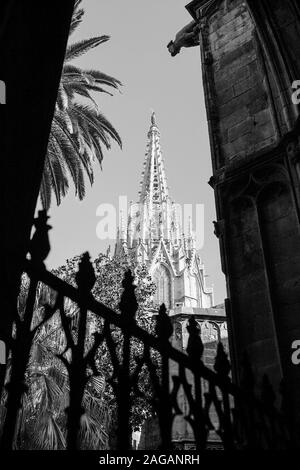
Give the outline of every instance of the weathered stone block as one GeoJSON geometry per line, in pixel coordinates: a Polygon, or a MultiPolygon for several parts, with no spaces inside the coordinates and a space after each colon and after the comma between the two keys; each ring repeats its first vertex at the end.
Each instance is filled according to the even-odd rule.
{"type": "Polygon", "coordinates": [[[222,118],[231,114],[240,109],[243,109],[245,106],[249,108],[250,103],[256,100],[264,99],[265,95],[265,91],[261,87],[257,86],[238,96],[233,98],[232,100],[219,108],[220,118],[222,118]]]}
{"type": "Polygon", "coordinates": [[[237,68],[227,67],[225,69],[215,70],[215,82],[216,88],[227,88],[232,85],[246,79],[250,74],[250,70],[248,65],[241,67],[237,68]]]}
{"type": "Polygon", "coordinates": [[[234,96],[235,96],[233,87],[231,85],[230,87],[224,90],[217,90],[217,94],[219,106],[227,103],[232,100],[234,96]]]}
{"type": "MultiPolygon", "coordinates": [[[[215,70],[221,70],[227,67],[232,67],[236,70],[251,63],[256,60],[256,52],[253,48],[249,52],[243,51],[243,53],[234,54],[226,53],[222,54],[215,62],[215,70]]],[[[240,48],[244,50],[246,46],[252,42],[250,42],[240,48]]]]}
{"type": "Polygon", "coordinates": [[[228,134],[229,142],[232,142],[236,140],[241,138],[244,135],[252,131],[253,127],[253,121],[250,119],[246,119],[228,130],[228,134]]]}
{"type": "Polygon", "coordinates": [[[220,54],[225,52],[229,54],[234,52],[235,48],[239,46],[242,47],[246,43],[250,42],[252,37],[252,30],[246,30],[243,24],[238,27],[234,24],[232,24],[230,29],[228,33],[224,36],[220,35],[217,35],[214,41],[211,42],[214,57],[218,58],[220,54]]]}
{"type": "Polygon", "coordinates": [[[250,154],[253,152],[259,152],[263,149],[267,149],[268,150],[273,147],[274,147],[275,144],[277,144],[277,140],[275,134],[265,140],[261,141],[255,145],[252,151],[248,153],[250,154]]]}
{"type": "Polygon", "coordinates": [[[238,123],[242,120],[246,120],[249,115],[248,109],[245,105],[243,108],[237,109],[234,108],[232,112],[226,115],[222,116],[222,118],[220,122],[220,127],[221,131],[223,131],[227,130],[232,127],[238,123]]]}
{"type": "Polygon", "coordinates": [[[255,127],[255,133],[254,131],[255,139],[256,139],[258,143],[257,145],[259,145],[259,142],[263,142],[265,141],[272,136],[274,136],[274,129],[270,121],[266,123],[255,127]]]}
{"type": "Polygon", "coordinates": [[[261,111],[266,109],[269,106],[268,99],[267,95],[264,91],[259,97],[250,102],[248,106],[249,112],[251,115],[255,115],[261,111]]]}
{"type": "Polygon", "coordinates": [[[260,83],[259,80],[262,77],[259,77],[258,73],[256,73],[248,76],[245,80],[241,81],[233,86],[234,90],[234,95],[237,97],[242,94],[250,90],[255,87],[260,83]]]}

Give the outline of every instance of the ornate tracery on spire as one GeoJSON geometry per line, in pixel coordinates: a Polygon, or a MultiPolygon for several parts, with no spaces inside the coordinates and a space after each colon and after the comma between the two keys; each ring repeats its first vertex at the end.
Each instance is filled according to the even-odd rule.
{"type": "Polygon", "coordinates": [[[151,117],[143,171],[138,204],[130,203],[127,225],[124,221],[124,214],[121,218],[118,238],[116,246],[116,253],[129,253],[133,254],[137,262],[147,264],[150,274],[154,279],[157,285],[157,294],[156,299],[158,303],[165,302],[171,309],[177,301],[187,306],[212,306],[212,290],[206,290],[202,269],[197,263],[196,256],[195,235],[192,229],[192,219],[189,220],[183,236],[183,216],[180,206],[173,203],[169,195],[166,174],[160,144],[160,133],[154,111],[151,117]],[[198,283],[201,288],[197,290],[198,283]]]}
{"type": "Polygon", "coordinates": [[[140,196],[140,202],[144,202],[147,200],[151,205],[156,204],[161,204],[167,200],[168,196],[168,190],[163,159],[162,158],[160,142],[160,132],[157,125],[155,113],[153,112],[151,116],[151,125],[148,134],[148,139],[146,155],[143,174],[143,178],[140,196]]]}
{"type": "MultiPolygon", "coordinates": [[[[139,193],[139,220],[141,236],[142,240],[149,245],[151,249],[155,247],[160,239],[170,240],[171,216],[171,204],[169,196],[164,164],[161,151],[160,140],[160,132],[157,123],[154,111],[151,116],[150,128],[148,132],[148,139],[141,185],[141,189],[139,193]]],[[[133,222],[136,227],[138,222],[133,222]]]]}

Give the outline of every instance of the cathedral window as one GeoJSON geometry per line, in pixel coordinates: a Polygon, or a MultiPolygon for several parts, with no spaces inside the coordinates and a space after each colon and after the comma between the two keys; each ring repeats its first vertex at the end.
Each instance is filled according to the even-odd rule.
{"type": "Polygon", "coordinates": [[[168,270],[165,266],[161,265],[155,270],[154,276],[154,280],[157,289],[155,295],[154,301],[159,305],[165,302],[166,307],[169,308],[171,307],[171,282],[170,275],[168,270]]]}

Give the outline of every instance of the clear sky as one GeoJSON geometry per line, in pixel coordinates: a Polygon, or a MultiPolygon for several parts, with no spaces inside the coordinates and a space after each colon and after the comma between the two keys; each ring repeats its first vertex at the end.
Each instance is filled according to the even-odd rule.
{"type": "Polygon", "coordinates": [[[75,200],[73,187],[59,208],[54,205],[50,211],[52,229],[50,236],[52,251],[47,261],[47,267],[52,268],[64,263],[66,259],[88,250],[93,257],[106,249],[108,242],[97,239],[96,228],[99,218],[95,215],[99,204],[108,203],[118,206],[119,195],[126,195],[129,200],[137,201],[151,112],[155,110],[158,124],[161,132],[161,143],[171,197],[178,204],[203,204],[205,209],[204,224],[205,236],[201,256],[206,268],[207,284],[214,286],[216,304],[222,302],[225,296],[225,280],[221,271],[218,241],[213,233],[212,221],[216,219],[213,189],[207,184],[212,172],[203,90],[199,47],[184,49],[173,59],[167,51],[167,44],[181,28],[192,20],[185,8],[187,0],[83,0],[83,6],[86,12],[82,25],[71,40],[75,40],[105,34],[111,36],[111,40],[74,62],[83,67],[98,69],[119,79],[123,84],[121,93],[115,93],[114,97],[99,95],[97,99],[100,109],[119,131],[123,141],[123,151],[115,145],[105,155],[102,172],[97,167],[94,187],[87,186],[87,195],[83,202],[75,200]]]}

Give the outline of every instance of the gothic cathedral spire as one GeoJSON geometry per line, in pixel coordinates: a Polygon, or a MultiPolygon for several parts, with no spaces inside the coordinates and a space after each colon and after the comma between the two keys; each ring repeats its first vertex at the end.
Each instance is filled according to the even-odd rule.
{"type": "Polygon", "coordinates": [[[142,186],[140,194],[140,202],[144,202],[148,200],[151,204],[161,204],[167,200],[168,196],[168,189],[163,160],[162,158],[160,142],[160,133],[156,121],[155,113],[153,111],[151,118],[151,125],[148,134],[148,141],[146,151],[145,164],[145,168],[143,172],[143,177],[142,186]]]}
{"type": "Polygon", "coordinates": [[[169,195],[166,175],[160,142],[160,133],[154,111],[151,118],[140,191],[139,192],[139,202],[135,204],[130,204],[127,229],[124,228],[123,217],[116,246],[116,254],[131,252],[138,263],[145,263],[149,269],[149,273],[157,284],[157,303],[164,303],[170,308],[174,308],[177,304],[194,307],[210,307],[213,303],[213,294],[212,289],[206,288],[204,269],[200,259],[196,254],[195,243],[195,236],[192,230],[192,223],[190,219],[187,232],[185,237],[182,230],[182,212],[172,201],[169,195]]]}
{"type": "Polygon", "coordinates": [[[168,240],[170,236],[170,227],[171,203],[168,192],[167,182],[160,144],[160,132],[157,123],[154,111],[151,116],[151,123],[149,131],[144,165],[144,169],[142,173],[142,177],[141,190],[139,194],[140,218],[141,238],[144,242],[147,240],[151,242],[155,246],[160,238],[168,240]]]}

